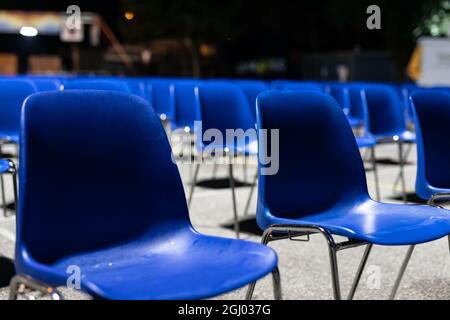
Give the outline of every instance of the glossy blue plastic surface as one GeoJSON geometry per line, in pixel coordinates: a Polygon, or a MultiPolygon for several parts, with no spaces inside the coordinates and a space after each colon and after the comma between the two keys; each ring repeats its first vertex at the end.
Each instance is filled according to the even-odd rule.
{"type": "Polygon", "coordinates": [[[164,116],[170,119],[173,117],[173,110],[171,105],[170,90],[170,86],[172,85],[172,81],[165,79],[151,79],[148,83],[151,89],[152,95],[152,106],[155,110],[160,116],[164,116]]]}
{"type": "Polygon", "coordinates": [[[100,80],[86,79],[84,80],[77,80],[65,81],[63,89],[66,90],[106,90],[122,92],[126,93],[130,93],[130,90],[124,81],[118,80],[100,80]]]}
{"type": "Polygon", "coordinates": [[[442,91],[434,90],[417,90],[411,94],[411,101],[414,115],[417,138],[417,163],[416,186],[416,193],[422,198],[427,200],[434,194],[446,192],[450,192],[450,171],[448,168],[450,161],[450,143],[449,139],[450,131],[450,94],[442,91]]]}
{"type": "Polygon", "coordinates": [[[242,90],[236,84],[221,82],[211,82],[209,83],[204,83],[199,86],[200,104],[200,116],[202,123],[202,133],[210,129],[220,131],[223,137],[223,141],[218,141],[212,137],[213,141],[199,140],[203,138],[198,134],[197,141],[197,145],[201,148],[207,147],[217,149],[223,149],[227,148],[237,154],[253,155],[257,154],[257,139],[255,131],[255,123],[251,113],[249,104],[242,90]],[[245,132],[250,129],[254,134],[247,135],[246,139],[236,139],[231,143],[226,143],[227,129],[236,130],[242,130],[245,132]]]}
{"type": "Polygon", "coordinates": [[[263,81],[255,80],[239,80],[235,82],[241,89],[244,93],[247,99],[254,122],[256,123],[256,99],[259,94],[265,91],[269,90],[269,86],[263,81]]]}
{"type": "MultiPolygon", "coordinates": [[[[325,94],[309,92],[307,95],[288,91],[273,91],[259,95],[257,102],[257,112],[258,128],[267,129],[279,129],[279,172],[275,175],[262,175],[260,162],[257,214],[257,222],[261,228],[265,229],[274,224],[303,224],[321,226],[334,234],[382,245],[404,245],[425,242],[440,238],[450,233],[450,215],[448,210],[428,206],[389,204],[376,202],[369,197],[362,160],[350,126],[340,107],[335,100],[325,94]]],[[[260,152],[267,155],[267,145],[259,143],[260,152]]]]}
{"type": "Polygon", "coordinates": [[[30,95],[36,92],[36,88],[33,82],[27,79],[21,78],[15,78],[13,79],[0,79],[0,95],[1,99],[0,110],[0,139],[6,140],[13,143],[18,143],[20,127],[20,114],[22,105],[25,99],[30,95]]]}
{"type": "Polygon", "coordinates": [[[33,78],[31,79],[35,85],[38,92],[51,91],[55,91],[60,90],[61,84],[60,80],[49,78],[33,78]]]}
{"type": "Polygon", "coordinates": [[[276,254],[270,248],[251,242],[208,236],[197,233],[191,225],[182,184],[176,164],[172,162],[170,145],[157,115],[146,101],[135,96],[111,91],[88,91],[69,90],[57,92],[35,94],[26,101],[22,115],[22,134],[20,148],[20,197],[17,216],[16,271],[54,286],[65,285],[68,277],[67,268],[76,264],[81,270],[81,288],[95,297],[109,299],[194,299],[210,297],[241,287],[271,272],[277,264],[276,254]]]}
{"type": "Polygon", "coordinates": [[[194,128],[194,122],[200,119],[199,110],[199,99],[198,88],[199,82],[195,81],[177,81],[171,87],[171,103],[172,105],[171,110],[173,110],[173,116],[171,120],[171,125],[173,130],[181,128],[188,128],[191,132],[194,128]]]}
{"type": "Polygon", "coordinates": [[[404,109],[399,97],[392,87],[385,85],[365,85],[363,92],[363,102],[366,106],[368,114],[368,120],[366,123],[366,130],[379,140],[386,139],[390,139],[396,136],[401,140],[407,142],[414,142],[416,138],[415,134],[407,130],[404,109]]]}

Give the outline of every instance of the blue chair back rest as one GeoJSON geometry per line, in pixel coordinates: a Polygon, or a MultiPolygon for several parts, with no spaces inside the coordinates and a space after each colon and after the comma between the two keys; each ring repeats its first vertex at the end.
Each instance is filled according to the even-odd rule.
{"type": "Polygon", "coordinates": [[[172,122],[172,126],[175,128],[189,128],[191,131],[194,127],[194,122],[200,119],[199,111],[200,109],[199,105],[200,103],[198,89],[199,82],[193,81],[180,81],[174,83],[171,88],[171,99],[172,107],[171,107],[174,111],[172,122]]]}
{"type": "Polygon", "coordinates": [[[450,135],[450,94],[442,91],[428,89],[430,90],[417,90],[412,93],[411,100],[413,106],[417,138],[417,147],[418,163],[416,179],[416,191],[418,195],[427,200],[434,193],[432,188],[443,188],[450,189],[450,170],[448,166],[450,162],[450,141],[448,138],[450,135]]]}
{"type": "Polygon", "coordinates": [[[330,91],[329,93],[338,103],[344,111],[345,115],[350,115],[350,103],[349,90],[347,85],[341,84],[332,84],[328,86],[330,91]]]}
{"type": "MultiPolygon", "coordinates": [[[[266,208],[280,217],[287,218],[294,218],[330,209],[340,201],[344,201],[347,197],[353,199],[358,195],[367,196],[367,189],[364,168],[357,145],[348,121],[337,102],[327,94],[315,92],[303,93],[292,91],[272,91],[261,94],[257,100],[257,117],[258,129],[279,130],[279,172],[274,175],[262,175],[261,170],[264,164],[259,162],[259,205],[258,214],[263,214],[262,210],[266,208]]],[[[267,143],[260,141],[258,145],[260,154],[271,154],[276,146],[271,146],[271,139],[267,138],[267,143]]]]}
{"type": "Polygon", "coordinates": [[[366,112],[361,91],[363,90],[363,86],[359,85],[349,85],[348,87],[348,91],[350,106],[350,115],[354,118],[364,121],[366,120],[366,112]]]}
{"type": "Polygon", "coordinates": [[[131,93],[129,88],[124,81],[120,80],[99,80],[87,79],[85,80],[76,80],[66,81],[63,85],[63,90],[103,90],[116,91],[126,93],[131,93]]]}
{"type": "Polygon", "coordinates": [[[241,89],[244,93],[247,99],[254,122],[256,123],[256,99],[259,94],[265,91],[269,90],[269,87],[265,82],[256,80],[240,80],[235,82],[241,89]]]}
{"type": "Polygon", "coordinates": [[[200,106],[200,110],[199,114],[202,122],[202,131],[204,132],[209,129],[219,130],[222,134],[225,140],[227,129],[239,129],[246,130],[255,128],[255,123],[250,110],[246,97],[239,87],[231,83],[212,83],[203,83],[199,86],[200,106]]]}
{"type": "Polygon", "coordinates": [[[370,133],[379,136],[384,136],[388,137],[400,134],[406,130],[406,123],[401,102],[396,92],[390,87],[386,85],[368,85],[364,87],[363,94],[363,102],[367,108],[368,118],[366,125],[366,130],[370,133]]]}
{"type": "Polygon", "coordinates": [[[157,113],[161,116],[171,118],[173,115],[173,110],[171,107],[170,89],[172,81],[165,79],[161,79],[155,80],[153,79],[148,82],[151,87],[152,97],[153,101],[152,105],[157,113]]]}
{"type": "Polygon", "coordinates": [[[144,80],[136,79],[127,79],[126,83],[131,93],[140,97],[151,103],[150,93],[144,80]]]}
{"type": "Polygon", "coordinates": [[[22,105],[26,98],[37,91],[36,87],[32,81],[24,78],[17,78],[15,79],[0,79],[0,95],[1,99],[0,108],[0,131],[19,134],[20,128],[20,114],[22,105]]]}
{"type": "Polygon", "coordinates": [[[20,142],[20,196],[17,220],[17,246],[16,257],[19,261],[28,255],[43,263],[51,263],[63,257],[113,246],[152,237],[163,237],[165,232],[189,223],[188,213],[182,185],[177,167],[171,160],[171,149],[160,121],[148,102],[136,96],[110,91],[70,90],[35,94],[26,101],[22,115],[22,134],[20,142]]]}
{"type": "Polygon", "coordinates": [[[56,79],[36,78],[32,78],[32,80],[35,85],[38,92],[51,91],[56,91],[60,90],[61,86],[61,82],[60,81],[56,79]]]}

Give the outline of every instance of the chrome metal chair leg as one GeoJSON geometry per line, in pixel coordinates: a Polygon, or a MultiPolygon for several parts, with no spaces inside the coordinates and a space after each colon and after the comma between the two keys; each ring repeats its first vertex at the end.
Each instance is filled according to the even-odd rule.
{"type": "Polygon", "coordinates": [[[330,242],[329,238],[328,240],[329,254],[331,271],[332,281],[333,291],[333,295],[335,300],[341,300],[340,282],[339,278],[338,265],[337,258],[337,254],[335,246],[334,241],[330,242]]]}
{"type": "Polygon", "coordinates": [[[4,174],[0,175],[0,185],[1,189],[2,205],[4,217],[7,217],[7,205],[6,201],[5,190],[4,179],[3,175],[4,174]]]}
{"type": "Polygon", "coordinates": [[[400,270],[392,290],[390,295],[389,299],[392,300],[394,299],[399,287],[404,274],[406,270],[408,264],[410,260],[412,254],[415,247],[415,245],[411,245],[408,249],[406,256],[403,262],[400,270]]]}
{"type": "Polygon", "coordinates": [[[197,181],[197,179],[200,167],[200,163],[199,162],[196,166],[193,178],[191,182],[191,186],[188,201],[188,207],[190,207],[192,201],[193,195],[197,181]]]}
{"type": "MultiPolygon", "coordinates": [[[[270,237],[272,232],[270,228],[265,230],[261,239],[261,244],[266,245],[268,244],[270,237]]],[[[256,281],[248,285],[248,287],[245,300],[251,300],[254,292],[254,289],[256,285],[256,281]]],[[[274,284],[274,293],[276,289],[275,286],[275,278],[273,278],[274,284]]],[[[278,266],[276,272],[278,272],[279,274],[278,266]]],[[[281,284],[280,286],[280,291],[281,289],[281,284]]]]}
{"type": "Polygon", "coordinates": [[[381,200],[380,194],[379,183],[377,167],[376,160],[375,150],[375,146],[374,145],[371,149],[371,156],[372,164],[374,175],[376,191],[376,200],[379,201],[381,200]]]}
{"type": "Polygon", "coordinates": [[[348,295],[347,300],[352,300],[359,284],[360,280],[370,253],[373,246],[372,244],[368,244],[365,250],[361,261],[359,266],[354,280],[352,286],[348,295]]]}
{"type": "Polygon", "coordinates": [[[406,186],[404,174],[404,166],[403,147],[403,141],[399,140],[398,143],[398,148],[400,167],[400,175],[401,175],[400,179],[402,187],[402,196],[404,203],[407,203],[406,190],[406,186]]]}
{"type": "MultiPolygon", "coordinates": [[[[406,162],[411,151],[413,146],[412,142],[411,144],[408,145],[407,149],[404,154],[403,157],[404,161],[406,162]]],[[[396,177],[393,187],[393,191],[395,192],[398,184],[399,184],[401,177],[401,173],[400,170],[396,177]]]]}
{"type": "Polygon", "coordinates": [[[248,199],[247,200],[246,205],[244,211],[244,215],[248,215],[248,211],[251,203],[251,201],[254,191],[255,190],[258,177],[258,169],[252,181],[252,183],[248,199]]]}
{"type": "Polygon", "coordinates": [[[53,300],[63,300],[63,296],[55,289],[49,286],[34,280],[28,277],[20,275],[16,275],[11,279],[10,284],[10,291],[9,300],[16,300],[21,291],[27,288],[41,293],[49,296],[53,300]]]}
{"type": "Polygon", "coordinates": [[[277,300],[282,300],[282,290],[280,273],[278,267],[275,267],[275,268],[272,273],[273,286],[274,294],[274,299],[277,300]]]}
{"type": "Polygon", "coordinates": [[[17,181],[18,183],[17,176],[17,171],[15,163],[11,160],[9,160],[10,170],[10,172],[12,176],[13,185],[14,199],[15,212],[17,212],[18,204],[18,190],[17,181]]]}
{"type": "Polygon", "coordinates": [[[234,222],[234,229],[236,234],[236,238],[240,239],[239,238],[239,234],[240,232],[239,227],[239,223],[237,211],[237,207],[235,191],[235,183],[233,173],[233,165],[231,162],[228,166],[229,170],[229,181],[231,189],[233,206],[234,222]]]}

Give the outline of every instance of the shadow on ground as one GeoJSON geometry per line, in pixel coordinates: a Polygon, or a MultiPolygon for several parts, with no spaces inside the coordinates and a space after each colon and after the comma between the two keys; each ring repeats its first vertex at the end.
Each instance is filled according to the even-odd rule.
{"type": "MultiPolygon", "coordinates": [[[[259,236],[262,236],[263,232],[259,227],[257,224],[255,216],[250,216],[242,218],[239,221],[240,232],[245,233],[251,234],[259,236]]],[[[223,227],[227,229],[234,230],[234,223],[235,222],[231,221],[220,225],[223,227]]]]}

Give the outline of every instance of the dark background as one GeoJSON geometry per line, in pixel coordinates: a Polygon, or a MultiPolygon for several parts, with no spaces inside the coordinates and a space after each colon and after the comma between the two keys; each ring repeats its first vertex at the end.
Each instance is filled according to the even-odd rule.
{"type": "MultiPolygon", "coordinates": [[[[137,66],[129,70],[120,65],[121,71],[132,74],[145,74],[167,76],[179,76],[252,77],[316,78],[321,77],[314,66],[331,64],[329,78],[335,78],[333,65],[343,63],[364,72],[352,72],[353,77],[380,80],[404,80],[406,67],[418,36],[427,35],[427,19],[435,12],[442,9],[443,0],[408,0],[382,1],[346,0],[294,1],[280,0],[276,1],[262,0],[256,1],[234,0],[221,1],[203,0],[143,0],[139,1],[125,0],[99,1],[72,0],[68,1],[31,1],[1,2],[0,9],[63,11],[71,4],[78,4],[82,11],[98,12],[124,45],[146,45],[158,40],[173,39],[189,46],[190,53],[183,59],[177,54],[156,58],[154,65],[146,68],[137,66]],[[367,30],[366,25],[366,9],[371,3],[381,7],[381,30],[367,30]],[[239,67],[257,61],[260,71],[240,71],[239,67]],[[200,49],[203,43],[215,48],[212,56],[202,56],[200,49]],[[276,72],[265,65],[274,60],[285,66],[276,72]],[[132,11],[136,17],[130,21],[124,19],[124,11],[132,11]],[[176,64],[187,58],[188,68],[176,64]]],[[[26,70],[26,56],[31,53],[55,53],[62,56],[65,68],[70,72],[70,45],[60,42],[58,37],[40,36],[38,41],[14,35],[4,35],[0,36],[0,52],[18,52],[21,58],[22,71],[26,70]]],[[[107,41],[102,41],[102,48],[91,49],[87,44],[79,45],[90,59],[102,59],[100,53],[98,58],[93,52],[105,50],[108,46],[107,41]]],[[[100,62],[87,64],[101,66],[105,71],[117,72],[118,68],[100,62]]]]}

